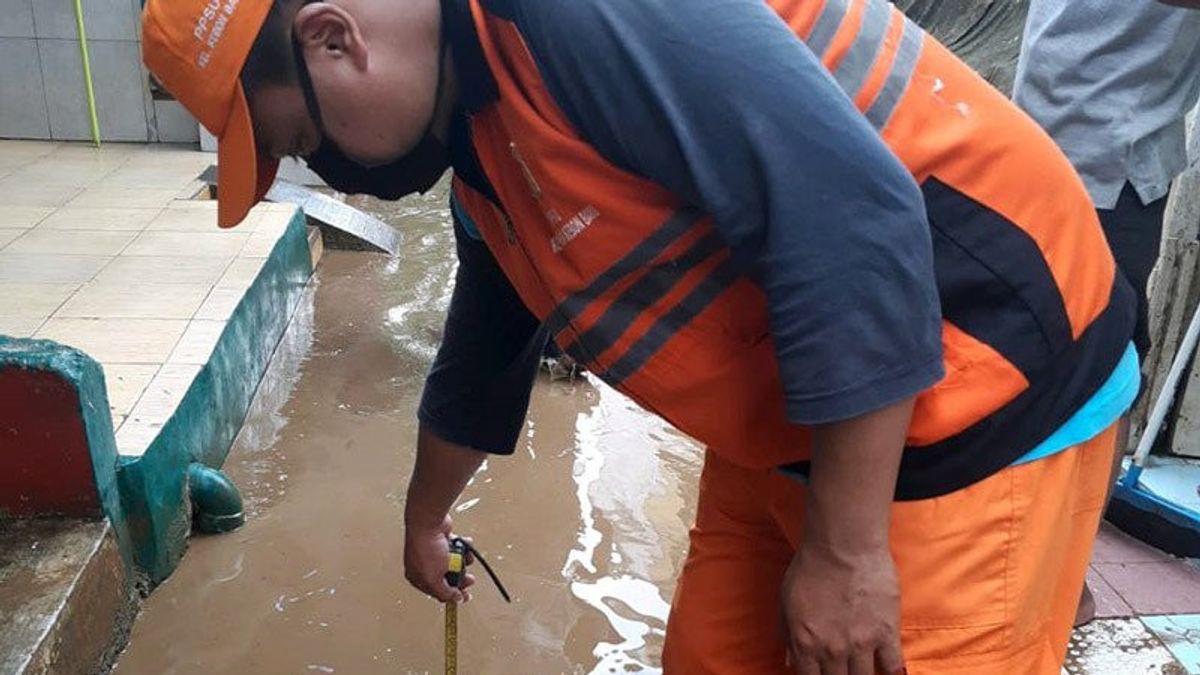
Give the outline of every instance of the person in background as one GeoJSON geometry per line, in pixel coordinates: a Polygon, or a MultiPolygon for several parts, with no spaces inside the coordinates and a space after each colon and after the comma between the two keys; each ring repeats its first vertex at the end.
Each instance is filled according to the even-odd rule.
{"type": "MultiPolygon", "coordinates": [[[[1152,343],[1148,328],[1147,283],[1159,254],[1167,198],[1172,180],[1186,167],[1185,116],[1196,105],[1200,87],[1200,13],[1182,7],[1200,7],[1200,0],[1177,0],[1167,3],[1120,0],[1031,0],[1012,98],[1055,139],[1081,176],[1094,203],[1118,267],[1137,291],[1138,316],[1134,342],[1143,363],[1152,343]]],[[[1085,585],[1076,620],[1077,626],[1095,617],[1095,599],[1085,585]]]]}

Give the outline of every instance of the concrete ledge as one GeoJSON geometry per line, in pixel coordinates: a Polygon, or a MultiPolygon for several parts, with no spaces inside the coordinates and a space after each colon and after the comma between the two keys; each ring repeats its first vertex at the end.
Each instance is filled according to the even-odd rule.
{"type": "Polygon", "coordinates": [[[107,516],[114,523],[119,541],[126,541],[116,477],[117,456],[103,373],[98,363],[80,351],[45,340],[10,339],[0,336],[0,428],[5,432],[0,435],[0,516],[62,516],[99,519],[107,516]]]}
{"type": "Polygon", "coordinates": [[[258,384],[311,274],[313,256],[303,215],[296,209],[257,276],[232,313],[207,363],[200,369],[176,409],[140,458],[121,456],[118,475],[122,504],[131,534],[135,562],[155,584],[168,577],[185,550],[191,515],[187,493],[186,468],[192,461],[220,467],[239,429],[258,384]]]}
{"type": "Polygon", "coordinates": [[[186,481],[188,465],[197,462],[220,467],[239,429],[268,363],[302,295],[321,252],[319,236],[313,239],[302,214],[296,209],[229,318],[206,364],[201,367],[172,415],[141,456],[118,456],[101,365],[79,350],[46,340],[0,338],[0,489],[0,627],[0,674],[72,675],[104,672],[124,645],[136,604],[135,578],[155,584],[170,574],[185,550],[192,523],[186,481]]]}
{"type": "Polygon", "coordinates": [[[30,519],[4,523],[0,540],[0,611],[0,672],[11,675],[80,675],[104,671],[124,643],[137,601],[112,528],[106,522],[53,519],[30,519]]]}

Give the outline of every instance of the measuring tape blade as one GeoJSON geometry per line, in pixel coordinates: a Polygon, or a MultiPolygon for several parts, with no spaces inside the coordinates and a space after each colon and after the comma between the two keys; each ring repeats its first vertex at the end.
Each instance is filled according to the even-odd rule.
{"type": "MultiPolygon", "coordinates": [[[[449,602],[445,604],[445,675],[457,675],[457,651],[458,641],[457,618],[457,603],[449,602]]],[[[455,539],[450,542],[448,568],[446,580],[451,587],[457,588],[461,585],[464,575],[466,546],[461,540],[455,539]]]]}

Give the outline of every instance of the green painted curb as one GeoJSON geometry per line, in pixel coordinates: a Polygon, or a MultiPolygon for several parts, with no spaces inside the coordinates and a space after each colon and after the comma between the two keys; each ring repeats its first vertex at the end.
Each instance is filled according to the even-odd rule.
{"type": "Polygon", "coordinates": [[[313,272],[304,216],[298,208],[258,275],[234,311],[207,364],[200,370],[175,412],[140,458],[121,458],[117,473],[121,500],[132,539],[134,559],[154,584],[162,581],[173,571],[184,551],[191,524],[187,480],[188,468],[194,461],[212,467],[221,467],[237,434],[267,365],[313,272]]]}

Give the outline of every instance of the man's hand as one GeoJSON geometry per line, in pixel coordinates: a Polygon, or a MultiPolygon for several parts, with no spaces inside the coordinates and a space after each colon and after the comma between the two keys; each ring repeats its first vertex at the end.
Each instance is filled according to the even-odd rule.
{"type": "Polygon", "coordinates": [[[889,550],[891,513],[899,466],[913,407],[911,398],[853,419],[812,427],[812,454],[803,537],[780,590],[791,663],[798,675],[894,675],[904,670],[899,637],[900,601],[896,569],[889,550]]]}
{"type": "MultiPolygon", "coordinates": [[[[470,477],[477,471],[485,456],[482,452],[443,440],[423,425],[419,428],[416,459],[405,502],[405,576],[416,588],[443,602],[463,600],[470,596],[452,588],[445,580],[449,562],[449,545],[452,534],[452,522],[448,514],[454,502],[461,494],[470,477]]],[[[471,575],[465,575],[462,588],[466,589],[475,581],[471,575]]]]}
{"type": "Polygon", "coordinates": [[[427,528],[408,526],[405,533],[405,577],[417,589],[442,602],[460,602],[469,600],[470,594],[466,590],[476,582],[472,574],[465,574],[458,589],[451,587],[445,578],[449,562],[449,544],[452,533],[452,520],[447,515],[440,526],[436,528],[427,528]]]}
{"type": "Polygon", "coordinates": [[[848,557],[813,546],[806,546],[798,554],[788,569],[782,588],[782,605],[791,662],[798,675],[891,675],[903,671],[899,639],[899,591],[894,564],[887,550],[878,555],[848,557]]]}

